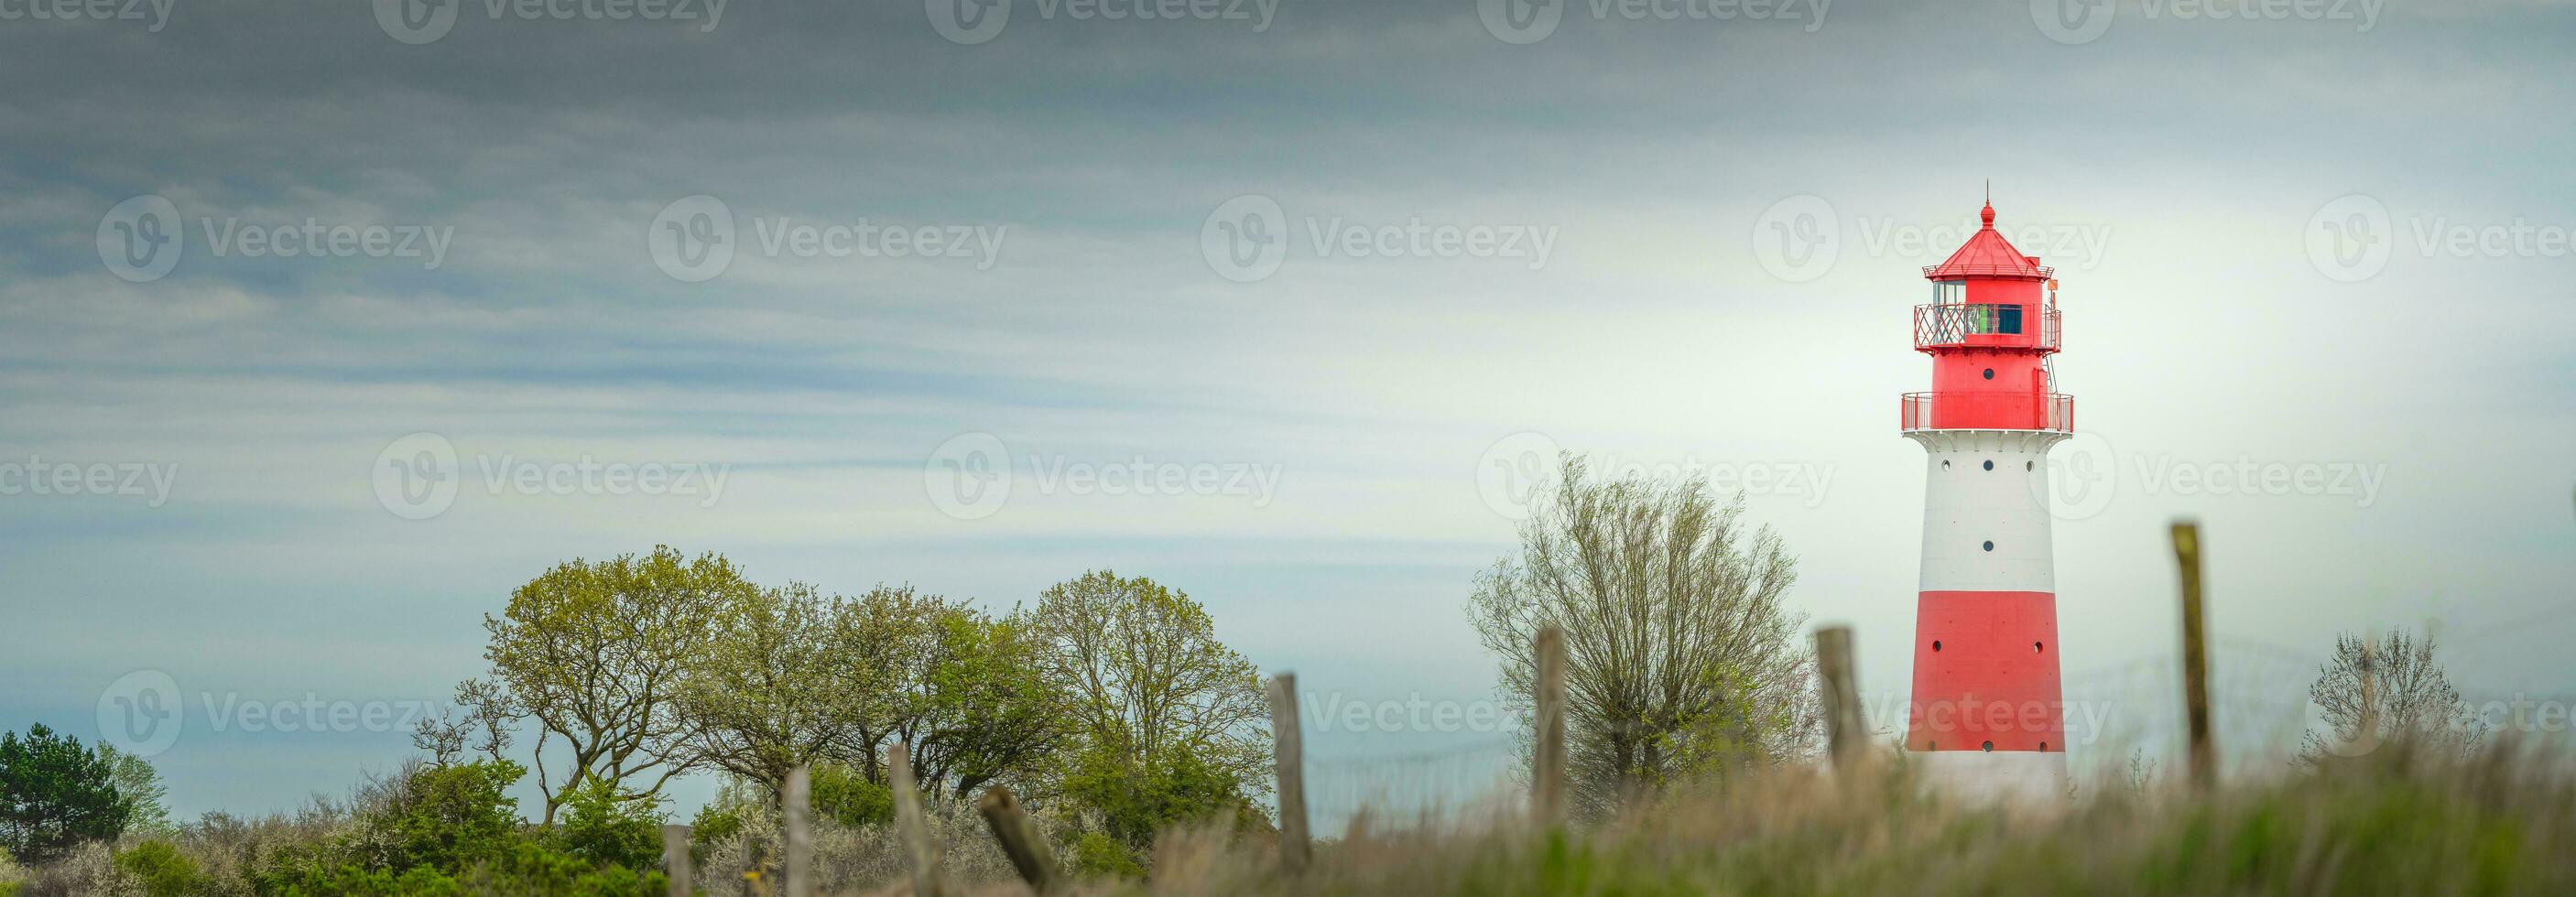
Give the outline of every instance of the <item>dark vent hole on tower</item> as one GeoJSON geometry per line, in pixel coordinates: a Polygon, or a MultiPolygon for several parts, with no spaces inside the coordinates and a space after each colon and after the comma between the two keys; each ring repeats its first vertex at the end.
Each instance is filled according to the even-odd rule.
{"type": "Polygon", "coordinates": [[[1994,744],[1991,740],[1982,742],[1981,747],[1982,751],[1991,752],[1994,748],[1994,744]]]}
{"type": "Polygon", "coordinates": [[[1983,370],[1983,379],[1992,380],[1995,375],[1995,371],[1990,368],[1983,370]]]}
{"type": "Polygon", "coordinates": [[[2038,749],[2043,752],[2048,751],[2048,743],[2044,741],[2040,741],[2038,747],[2038,749]]]}
{"type": "Polygon", "coordinates": [[[1983,469],[1987,471],[1992,471],[1994,468],[1994,463],[1990,460],[1983,461],[1983,469]]]}
{"type": "Polygon", "coordinates": [[[1932,649],[1936,652],[1940,651],[1942,647],[1941,641],[1937,640],[1932,642],[1932,649]]]}
{"type": "Polygon", "coordinates": [[[2034,462],[2025,460],[2025,470],[2030,471],[2034,469],[2034,462]]]}
{"type": "Polygon", "coordinates": [[[1946,459],[1942,461],[1942,468],[1947,471],[1952,466],[1950,461],[1946,459]]]}
{"type": "Polygon", "coordinates": [[[1984,551],[1991,552],[1994,548],[1994,543],[1990,540],[1982,543],[1982,547],[1984,551]]]}
{"type": "Polygon", "coordinates": [[[2034,653],[2041,653],[2044,649],[2044,643],[2036,641],[2034,643],[2034,653]]]}

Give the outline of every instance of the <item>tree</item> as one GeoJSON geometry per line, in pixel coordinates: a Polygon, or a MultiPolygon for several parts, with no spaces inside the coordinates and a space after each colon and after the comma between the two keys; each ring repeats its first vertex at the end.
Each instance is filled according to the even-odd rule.
{"type": "Polygon", "coordinates": [[[992,781],[1009,781],[1025,796],[1040,789],[1053,761],[1076,735],[1071,695],[1050,669],[1049,644],[1039,636],[1033,619],[1023,614],[998,619],[953,606],[933,618],[929,652],[894,734],[913,744],[915,771],[926,794],[964,799],[992,781]]]}
{"type": "Polygon", "coordinates": [[[2418,639],[2398,628],[2375,641],[2348,633],[2338,635],[2333,653],[2310,688],[2310,701],[2319,708],[2326,731],[2305,733],[2300,757],[2311,764],[2331,756],[2353,756],[2393,741],[2465,752],[2484,738],[2487,727],[2448,680],[2445,670],[2435,661],[2436,641],[2429,635],[2418,639]]]}
{"type": "Polygon", "coordinates": [[[167,789],[152,766],[142,758],[119,750],[103,741],[94,745],[95,752],[109,766],[111,779],[120,795],[133,805],[133,811],[128,820],[127,831],[151,834],[170,834],[173,830],[166,805],[167,789]]]}
{"type": "Polygon", "coordinates": [[[1502,690],[1524,712],[1531,706],[1534,669],[1530,647],[1542,627],[1562,627],[1566,646],[1568,780],[1573,809],[1593,817],[1611,812],[1632,793],[1688,777],[1713,777],[1720,782],[1735,769],[1808,755],[1816,749],[1817,720],[1811,659],[1798,632],[1804,617],[1789,610],[1783,596],[1796,579],[1795,562],[1772,531],[1745,532],[1742,496],[1721,507],[1702,479],[1594,481],[1581,460],[1568,455],[1559,481],[1521,529],[1522,549],[1478,578],[1469,612],[1484,644],[1502,658],[1502,690]]]}
{"type": "MultiPolygon", "coordinates": [[[[1029,624],[1047,644],[1052,673],[1070,689],[1074,718],[1081,723],[1085,773],[1103,783],[1145,783],[1153,770],[1185,770],[1187,786],[1168,790],[1185,795],[1219,794],[1245,799],[1268,792],[1268,709],[1254,664],[1215,638],[1212,621],[1198,602],[1143,577],[1124,578],[1104,569],[1053,586],[1042,593],[1029,624]]],[[[1217,800],[1184,801],[1186,807],[1158,797],[1149,803],[1171,813],[1163,821],[1213,809],[1217,800]]]]}
{"type": "MultiPolygon", "coordinates": [[[[594,777],[618,785],[621,799],[651,801],[668,781],[696,766],[695,731],[675,700],[689,669],[703,654],[719,610],[757,591],[728,560],[712,553],[690,560],[666,545],[645,556],[626,555],[604,562],[567,561],[514,591],[502,617],[485,616],[490,677],[461,684],[457,697],[474,721],[534,719],[538,734],[532,753],[537,785],[545,800],[543,821],[550,825],[569,792],[594,777]],[[569,759],[568,769],[548,771],[547,752],[558,740],[569,759]]],[[[485,750],[499,760],[508,738],[492,737],[485,750]]],[[[500,726],[486,726],[497,737],[505,732],[500,726]]]]}
{"type": "Polygon", "coordinates": [[[82,842],[113,840],[124,831],[135,809],[131,800],[116,789],[114,764],[101,755],[83,747],[77,739],[58,735],[40,722],[31,726],[23,739],[16,732],[0,732],[0,851],[33,864],[50,861],[82,842]]]}
{"type": "Polygon", "coordinates": [[[883,646],[870,644],[860,623],[864,618],[845,597],[825,596],[806,584],[758,589],[738,597],[714,619],[704,651],[679,694],[679,708],[694,736],[695,755],[711,766],[760,783],[775,798],[792,769],[842,755],[864,739],[872,692],[888,672],[871,659],[883,646]]]}

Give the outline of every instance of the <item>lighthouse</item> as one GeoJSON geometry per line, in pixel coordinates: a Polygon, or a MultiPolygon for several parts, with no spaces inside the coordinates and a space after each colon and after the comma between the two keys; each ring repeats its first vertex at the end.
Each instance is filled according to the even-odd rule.
{"type": "Polygon", "coordinates": [[[2060,350],[2060,321],[2051,269],[2022,253],[1995,229],[1991,201],[1980,211],[1981,227],[1944,262],[1922,269],[1932,288],[1931,302],[1914,307],[1914,348],[1932,358],[1932,390],[1903,395],[1901,433],[1926,449],[1927,476],[1911,698],[1905,750],[1936,787],[1981,797],[2037,798],[2065,794],[2067,774],[2051,542],[2047,452],[2072,432],[2072,398],[2056,392],[2051,357],[2060,350]]]}

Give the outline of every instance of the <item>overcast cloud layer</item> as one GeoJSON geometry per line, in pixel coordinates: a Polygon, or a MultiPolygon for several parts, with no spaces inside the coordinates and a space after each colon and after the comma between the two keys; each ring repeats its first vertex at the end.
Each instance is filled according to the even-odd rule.
{"type": "Polygon", "coordinates": [[[2569,700],[2576,563],[2576,315],[2570,81],[2576,10],[2558,3],[1795,3],[1047,2],[705,5],[222,3],[82,7],[0,0],[0,466],[0,574],[0,724],[112,737],[140,682],[172,682],[186,709],[159,752],[177,812],[279,810],[393,764],[408,748],[404,725],[331,715],[434,705],[480,667],[481,616],[551,563],[673,545],[844,592],[895,581],[1005,607],[1093,567],[1151,575],[1208,602],[1222,635],[1266,669],[1299,672],[1328,814],[1381,786],[1401,797],[1472,790],[1508,769],[1509,727],[1479,724],[1494,672],[1462,614],[1474,574],[1510,550],[1529,462],[1562,447],[1628,469],[1704,471],[1801,556],[1797,604],[1817,619],[1856,624],[1871,701],[1904,699],[1921,521],[1921,450],[1896,435],[1897,393],[1929,387],[1907,335],[1921,275],[1966,236],[1989,177],[2001,228],[2059,270],[2067,338],[2057,371],[2085,435],[2059,448],[2058,594],[2069,690],[2103,720],[2079,765],[2168,744],[2173,571],[2164,525],[2180,514],[2205,522],[2225,702],[2251,742],[2297,729],[2300,687],[2336,631],[2435,622],[2471,697],[2569,700]]]}

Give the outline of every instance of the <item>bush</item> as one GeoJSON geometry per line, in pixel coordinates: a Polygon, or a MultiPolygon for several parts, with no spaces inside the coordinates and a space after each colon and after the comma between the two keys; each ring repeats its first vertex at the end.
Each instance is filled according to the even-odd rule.
{"type": "Polygon", "coordinates": [[[566,797],[563,820],[553,836],[556,847],[596,865],[611,865],[634,869],[649,869],[659,864],[661,852],[659,830],[663,818],[657,800],[621,800],[614,782],[594,778],[566,797]]]}
{"type": "Polygon", "coordinates": [[[887,786],[869,781],[848,767],[834,763],[821,763],[812,769],[811,805],[818,814],[832,818],[844,826],[855,827],[874,824],[890,824],[895,819],[892,792],[887,786]]]}
{"type": "Polygon", "coordinates": [[[200,874],[197,864],[172,844],[159,840],[147,840],[128,850],[115,853],[113,859],[115,867],[138,883],[147,897],[184,897],[199,890],[200,874]]]}

